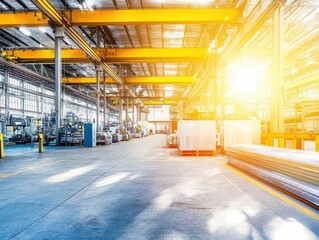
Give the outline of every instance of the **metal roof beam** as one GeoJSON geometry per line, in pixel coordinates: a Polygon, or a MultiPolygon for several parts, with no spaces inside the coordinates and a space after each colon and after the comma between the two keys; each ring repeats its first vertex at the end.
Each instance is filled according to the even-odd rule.
{"type": "MultiPolygon", "coordinates": [[[[139,77],[136,76],[132,77],[124,77],[126,84],[133,85],[157,85],[168,84],[166,85],[174,84],[179,85],[192,84],[196,81],[195,80],[192,76],[155,76],[143,77],[145,76],[139,77]]],[[[96,78],[94,77],[79,77],[75,78],[63,78],[62,81],[63,83],[71,85],[79,85],[84,84],[88,85],[93,84],[91,85],[96,84],[96,78]]],[[[109,84],[115,84],[115,81],[108,77],[107,79],[106,77],[106,83],[109,84]]],[[[103,83],[103,79],[101,77],[101,83],[103,83]]]]}
{"type": "Polygon", "coordinates": [[[65,16],[55,9],[55,7],[47,0],[31,0],[53,23],[58,26],[63,26],[65,32],[67,36],[79,46],[82,50],[82,51],[86,53],[95,64],[101,64],[102,69],[107,72],[109,76],[113,78],[117,83],[124,87],[127,92],[133,97],[135,97],[135,93],[124,84],[122,79],[116,74],[110,66],[103,62],[101,57],[85,40],[72,26],[69,20],[65,16]]]}
{"type": "MultiPolygon", "coordinates": [[[[218,9],[216,8],[211,8],[209,9],[132,9],[110,10],[105,10],[83,11],[77,10],[69,11],[65,11],[63,18],[67,19],[69,24],[75,26],[91,26],[114,25],[134,25],[157,24],[201,24],[224,23],[229,23],[238,21],[240,16],[240,10],[233,8],[218,9]]],[[[22,26],[31,27],[48,26],[48,18],[40,12],[28,12],[22,13],[4,13],[0,14],[0,28],[9,28],[22,26]]],[[[52,7],[47,4],[48,1],[32,1],[35,2],[41,2],[47,9],[52,7]]],[[[60,15],[60,19],[62,22],[62,15],[60,15]]]]}
{"type": "MultiPolygon", "coordinates": [[[[98,56],[100,62],[109,63],[129,63],[152,62],[200,62],[206,60],[207,52],[207,48],[125,48],[119,49],[95,49],[94,53],[98,56]]],[[[22,63],[54,63],[54,49],[24,49],[22,50],[7,50],[2,52],[2,56],[7,59],[22,63]]],[[[62,49],[62,55],[63,63],[89,63],[91,61],[87,54],[80,49],[62,49]]]]}

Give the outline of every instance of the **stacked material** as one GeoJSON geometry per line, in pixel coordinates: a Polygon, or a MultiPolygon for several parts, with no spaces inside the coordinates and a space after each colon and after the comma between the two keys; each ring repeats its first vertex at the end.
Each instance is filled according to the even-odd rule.
{"type": "Polygon", "coordinates": [[[319,206],[319,153],[296,150],[278,148],[256,145],[245,144],[241,145],[234,145],[230,146],[227,154],[229,157],[229,164],[258,177],[259,178],[281,189],[286,191],[318,208],[319,206]]]}
{"type": "Polygon", "coordinates": [[[192,151],[196,150],[201,151],[209,151],[216,150],[216,121],[202,120],[193,121],[189,120],[184,120],[179,122],[179,151],[192,151]]]}

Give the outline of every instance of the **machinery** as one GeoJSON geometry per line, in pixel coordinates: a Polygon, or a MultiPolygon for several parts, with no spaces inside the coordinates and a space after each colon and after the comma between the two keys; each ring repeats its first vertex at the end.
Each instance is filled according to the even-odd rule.
{"type": "Polygon", "coordinates": [[[97,132],[96,135],[96,144],[100,144],[107,145],[112,144],[112,137],[111,133],[107,132],[97,132]]]}
{"type": "MultiPolygon", "coordinates": [[[[59,131],[60,137],[60,145],[64,145],[83,144],[84,139],[83,134],[83,122],[79,121],[78,117],[73,113],[69,111],[63,120],[63,123],[59,131]]],[[[56,114],[52,110],[51,114],[46,114],[44,118],[44,124],[45,134],[44,141],[45,145],[49,145],[50,141],[55,141],[56,137],[56,114]]]]}
{"type": "Polygon", "coordinates": [[[18,144],[22,144],[31,143],[32,141],[32,137],[31,133],[32,129],[31,125],[32,121],[32,117],[28,117],[17,115],[10,115],[7,127],[9,127],[12,129],[13,135],[9,138],[9,142],[12,142],[18,144]]]}
{"type": "Polygon", "coordinates": [[[72,112],[68,112],[66,116],[63,120],[63,125],[60,129],[60,144],[63,145],[83,144],[84,139],[83,134],[83,122],[79,121],[78,117],[73,113],[72,112]]]}
{"type": "Polygon", "coordinates": [[[56,137],[56,115],[54,111],[53,111],[49,114],[45,114],[44,117],[43,121],[44,133],[44,145],[48,146],[51,141],[55,141],[56,137]]]}

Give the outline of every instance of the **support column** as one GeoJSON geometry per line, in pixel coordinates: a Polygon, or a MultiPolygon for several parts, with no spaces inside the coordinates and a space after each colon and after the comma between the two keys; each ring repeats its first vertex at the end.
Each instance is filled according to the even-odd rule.
{"type": "Polygon", "coordinates": [[[129,99],[130,98],[126,97],[126,124],[125,128],[126,126],[126,131],[128,131],[128,129],[129,123],[128,125],[129,119],[128,113],[129,105],[129,99]]]}
{"type": "Polygon", "coordinates": [[[90,121],[89,116],[89,103],[87,100],[86,105],[86,113],[87,121],[89,122],[90,121]]]}
{"type": "Polygon", "coordinates": [[[226,108],[225,99],[226,101],[225,83],[226,78],[225,77],[225,71],[223,70],[221,74],[221,78],[222,78],[220,86],[220,103],[219,101],[220,105],[220,120],[224,120],[226,119],[225,115],[226,117],[226,108]]]}
{"type": "Polygon", "coordinates": [[[103,89],[104,93],[103,95],[104,109],[103,114],[104,112],[103,125],[104,130],[107,126],[107,110],[106,95],[106,80],[105,71],[103,71],[103,89]]]}
{"type": "Polygon", "coordinates": [[[283,23],[283,18],[284,16],[282,7],[280,7],[273,13],[272,30],[272,67],[273,71],[272,80],[272,86],[271,111],[270,132],[281,133],[284,131],[284,106],[283,102],[284,98],[283,79],[283,30],[284,32],[283,23]]]}
{"type": "Polygon", "coordinates": [[[44,109],[43,98],[44,92],[44,88],[42,80],[41,83],[41,87],[40,85],[41,89],[41,95],[40,100],[41,98],[40,104],[42,105],[40,105],[41,119],[43,117],[44,109]]]}
{"type": "MultiPolygon", "coordinates": [[[[21,106],[20,104],[21,108],[22,115],[24,118],[25,112],[25,92],[23,91],[21,91],[21,98],[22,96],[21,101],[21,106]]],[[[24,88],[24,81],[22,80],[21,79],[20,86],[23,90],[24,88]]]]}
{"type": "Polygon", "coordinates": [[[132,127],[134,127],[135,117],[135,106],[134,101],[133,99],[132,110],[132,127]]]}
{"type": "Polygon", "coordinates": [[[99,99],[100,91],[100,76],[102,69],[101,65],[97,65],[96,68],[96,89],[97,87],[96,92],[97,93],[96,100],[96,131],[99,132],[99,120],[100,104],[100,97],[99,99]]]}
{"type": "Polygon", "coordinates": [[[119,88],[119,130],[121,131],[123,127],[122,120],[122,113],[123,105],[122,98],[123,90],[121,85],[119,88]]]}
{"type": "Polygon", "coordinates": [[[63,27],[57,27],[56,26],[54,34],[55,32],[55,103],[56,123],[56,145],[60,145],[60,139],[59,132],[61,125],[61,83],[62,71],[61,50],[61,41],[64,36],[64,31],[63,27]]]}
{"type": "Polygon", "coordinates": [[[8,124],[10,112],[9,111],[9,86],[8,88],[9,82],[9,73],[7,69],[4,72],[4,85],[5,101],[5,114],[6,120],[4,124],[3,122],[3,129],[2,134],[3,132],[6,136],[7,135],[7,131],[6,126],[8,124]]]}

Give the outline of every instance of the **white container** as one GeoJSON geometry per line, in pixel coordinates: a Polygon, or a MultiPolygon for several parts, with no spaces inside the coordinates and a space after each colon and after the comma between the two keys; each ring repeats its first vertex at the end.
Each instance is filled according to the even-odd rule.
{"type": "Polygon", "coordinates": [[[222,122],[221,128],[221,132],[220,136],[221,140],[221,145],[223,145],[224,149],[227,150],[230,145],[241,144],[261,144],[261,138],[260,121],[258,120],[226,120],[222,122]]]}
{"type": "Polygon", "coordinates": [[[184,120],[179,122],[179,151],[200,150],[216,150],[216,122],[209,120],[195,120],[197,121],[189,120],[184,120]]]}

